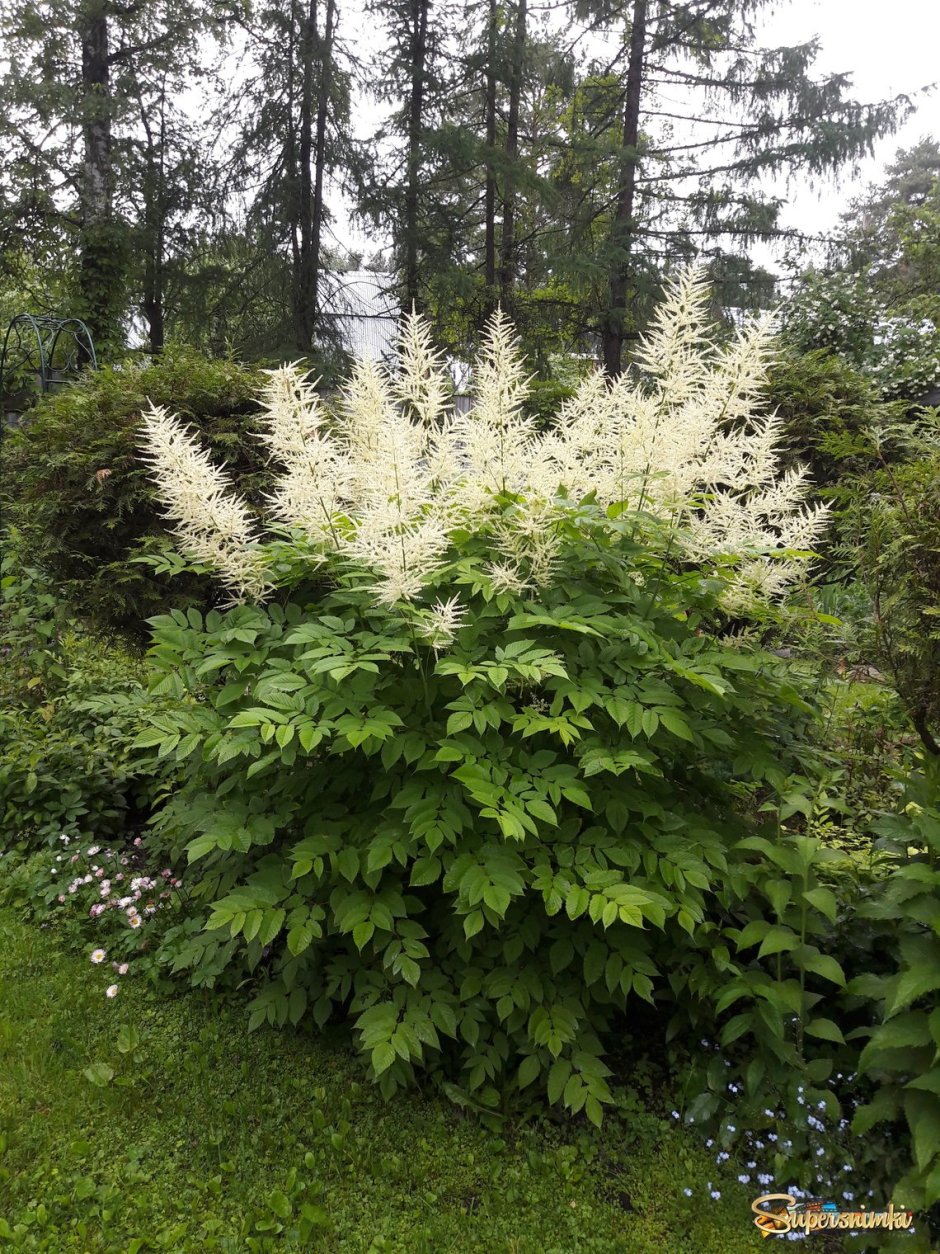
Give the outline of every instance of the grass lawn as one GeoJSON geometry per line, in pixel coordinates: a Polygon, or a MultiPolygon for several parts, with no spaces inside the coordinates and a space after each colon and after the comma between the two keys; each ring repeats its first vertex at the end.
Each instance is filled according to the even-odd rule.
{"type": "Polygon", "coordinates": [[[687,1133],[633,1099],[597,1133],[581,1125],[516,1127],[496,1134],[437,1097],[408,1094],[386,1104],[367,1083],[344,1041],[265,1029],[248,1035],[244,1013],[189,992],[165,999],[129,977],[114,1000],[105,999],[103,969],[59,948],[53,935],[0,910],[0,1248],[51,1251],[263,1251],[530,1252],[606,1251],[734,1254],[761,1244],[750,1215],[751,1191],[715,1167],[713,1157],[687,1133]],[[718,1202],[706,1195],[706,1180],[722,1192],[718,1202]]]}

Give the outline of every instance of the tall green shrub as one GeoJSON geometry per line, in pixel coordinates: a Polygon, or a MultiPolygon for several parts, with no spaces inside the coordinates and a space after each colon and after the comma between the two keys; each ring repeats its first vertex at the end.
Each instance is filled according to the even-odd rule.
{"type": "Polygon", "coordinates": [[[2,452],[5,520],[20,529],[27,551],[55,582],[58,595],[78,614],[105,628],[143,633],[143,619],[169,605],[212,605],[217,597],[211,583],[193,572],[172,583],[132,560],[140,551],[157,549],[166,540],[166,524],[138,452],[140,413],[149,403],[170,406],[198,431],[216,457],[233,467],[250,498],[259,499],[267,478],[259,448],[251,437],[260,372],[228,361],[209,361],[185,349],[171,348],[159,359],[126,361],[84,374],[75,385],[42,399],[28,413],[20,430],[6,434],[2,452]]]}
{"type": "Polygon", "coordinates": [[[730,630],[795,577],[822,516],[803,507],[800,475],[776,482],[775,419],[754,414],[767,358],[767,326],[749,328],[723,350],[710,337],[703,284],[692,274],[676,285],[641,355],[648,381],[586,379],[545,434],[522,414],[527,385],[506,323],[495,320],[475,372],[476,404],[467,416],[445,411],[446,382],[421,323],[412,319],[402,340],[402,372],[392,380],[370,362],[359,365],[332,416],[291,369],[273,375],[264,395],[263,438],[282,467],[270,500],[282,538],[260,539],[255,519],[224,476],[165,411],[149,413],[145,448],[186,552],[218,570],[239,604],[223,613],[174,612],[154,619],[154,691],[176,693],[184,704],[157,718],[137,741],[186,780],[157,815],[154,838],[193,864],[192,893],[204,911],[168,936],[163,957],[198,983],[253,982],[252,1024],[351,1016],[373,1074],[388,1092],[427,1068],[455,1083],[463,1099],[490,1108],[507,1082],[598,1120],[609,1095],[604,1043],[635,1001],[673,1000],[678,955],[700,950],[682,996],[706,1000],[726,975],[731,951],[715,956],[710,904],[726,879],[749,801],[786,785],[811,710],[778,660],[730,630]]]}

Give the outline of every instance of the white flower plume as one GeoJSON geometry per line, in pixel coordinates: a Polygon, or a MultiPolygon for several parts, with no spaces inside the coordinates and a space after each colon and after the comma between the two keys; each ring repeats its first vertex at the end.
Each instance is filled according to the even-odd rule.
{"type": "MultiPolygon", "coordinates": [[[[419,601],[455,551],[455,533],[481,536],[487,549],[481,567],[494,592],[532,592],[549,584],[563,567],[562,544],[574,526],[604,526],[607,506],[643,512],[673,524],[676,540],[694,561],[718,555],[735,571],[727,600],[742,603],[778,595],[799,575],[827,517],[824,507],[807,507],[805,471],[778,471],[779,421],[760,406],[773,349],[773,320],[758,317],[723,344],[709,322],[709,286],[694,266],[671,283],[630,370],[611,382],[598,372],[588,375],[548,429],[540,432],[524,411],[529,379],[510,323],[500,312],[490,321],[473,374],[474,403],[466,414],[452,411],[447,373],[425,321],[413,314],[403,320],[395,373],[367,360],[359,362],[331,410],[295,365],[270,372],[262,396],[262,438],[280,472],[269,498],[273,519],[304,534],[319,562],[349,564],[371,573],[373,596],[382,604],[419,601]],[[588,495],[601,509],[577,512],[588,495]]],[[[262,596],[265,584],[249,512],[189,434],[162,410],[149,411],[145,447],[184,547],[215,567],[239,596],[262,596]]],[[[432,645],[453,636],[458,611],[452,599],[423,612],[432,645]]]]}
{"type": "Polygon", "coordinates": [[[420,627],[420,632],[431,644],[436,651],[449,646],[462,625],[466,614],[466,607],[461,605],[457,595],[444,602],[438,600],[427,613],[420,627]]]}
{"type": "Polygon", "coordinates": [[[296,365],[287,365],[279,369],[267,372],[269,380],[260,397],[263,416],[260,437],[270,450],[272,458],[281,464],[282,472],[269,499],[274,517],[279,521],[302,531],[313,543],[335,548],[338,542],[335,520],[349,498],[349,467],[345,451],[329,430],[326,414],[315,390],[296,365]]]}
{"type": "Polygon", "coordinates": [[[263,553],[258,549],[255,527],[248,507],[232,490],[228,477],[183,425],[164,408],[151,405],[144,415],[143,437],[144,459],[148,463],[164,504],[166,516],[171,521],[184,549],[198,561],[212,567],[237,600],[262,598],[267,589],[263,553]]]}

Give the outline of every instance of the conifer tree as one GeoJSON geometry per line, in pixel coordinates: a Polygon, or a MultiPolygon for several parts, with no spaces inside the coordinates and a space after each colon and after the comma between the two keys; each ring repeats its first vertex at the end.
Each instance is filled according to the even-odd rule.
{"type": "Polygon", "coordinates": [[[694,252],[711,257],[728,281],[721,295],[725,303],[744,304],[747,284],[762,277],[740,261],[751,243],[788,234],[781,223],[782,202],[761,181],[769,176],[824,177],[870,152],[874,141],[896,127],[911,107],[906,97],[865,106],[852,99],[849,74],[815,76],[812,68],[819,47],[815,40],[790,48],[766,48],[758,42],[757,21],[768,0],[579,0],[578,16],[616,42],[613,51],[591,56],[570,121],[570,146],[558,158],[556,176],[568,194],[566,252],[593,281],[593,319],[607,372],[614,377],[622,370],[624,345],[642,329],[648,295],[662,272],[694,252]]]}

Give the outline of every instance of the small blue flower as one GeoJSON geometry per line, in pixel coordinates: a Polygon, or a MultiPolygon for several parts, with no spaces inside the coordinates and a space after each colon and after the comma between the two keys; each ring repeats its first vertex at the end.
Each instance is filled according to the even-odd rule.
{"type": "Polygon", "coordinates": [[[713,1200],[719,1200],[721,1196],[720,1190],[712,1190],[710,1195],[713,1200]]]}
{"type": "Polygon", "coordinates": [[[750,1183],[750,1176],[747,1174],[739,1174],[737,1178],[740,1183],[745,1184],[750,1183]]]}
{"type": "Polygon", "coordinates": [[[683,1189],[684,1196],[691,1197],[693,1192],[692,1188],[688,1187],[683,1189]]]}

